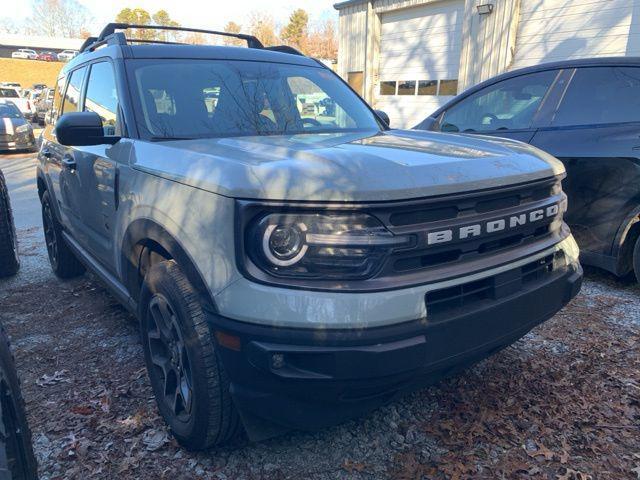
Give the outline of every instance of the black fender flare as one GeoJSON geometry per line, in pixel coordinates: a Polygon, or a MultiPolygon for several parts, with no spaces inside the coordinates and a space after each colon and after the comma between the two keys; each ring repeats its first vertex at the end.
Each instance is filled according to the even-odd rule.
{"type": "Polygon", "coordinates": [[[199,295],[204,309],[216,313],[215,303],[203,277],[195,263],[178,240],[157,223],[150,219],[144,218],[135,220],[126,229],[121,245],[121,268],[122,280],[130,295],[137,301],[140,293],[139,265],[140,255],[145,246],[158,246],[177,262],[199,295]]]}

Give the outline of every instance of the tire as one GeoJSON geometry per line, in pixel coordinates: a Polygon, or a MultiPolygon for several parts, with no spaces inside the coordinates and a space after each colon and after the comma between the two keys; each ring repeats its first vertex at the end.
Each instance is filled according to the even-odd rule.
{"type": "Polygon", "coordinates": [[[56,276],[62,279],[68,279],[76,277],[84,273],[85,268],[68,246],[62,235],[62,227],[56,218],[51,206],[51,199],[48,191],[45,191],[42,198],[42,215],[45,240],[49,259],[52,269],[56,276]]]}
{"type": "Polygon", "coordinates": [[[637,280],[640,284],[640,235],[636,241],[636,242],[633,254],[633,267],[636,277],[637,280]]]}
{"type": "Polygon", "coordinates": [[[7,277],[15,274],[19,269],[20,265],[17,239],[14,220],[7,187],[4,177],[0,170],[0,277],[7,277]]]}
{"type": "Polygon", "coordinates": [[[141,336],[148,373],[159,410],[178,442],[188,450],[201,450],[230,441],[241,431],[241,423],[229,391],[229,381],[216,353],[216,348],[196,292],[177,264],[171,260],[152,265],[145,277],[141,293],[139,314],[141,336]]]}
{"type": "Polygon", "coordinates": [[[18,378],[8,339],[3,327],[0,326],[0,430],[2,434],[0,438],[0,478],[10,478],[14,480],[37,480],[37,464],[32,447],[30,430],[27,421],[25,412],[24,401],[22,397],[18,378]]]}

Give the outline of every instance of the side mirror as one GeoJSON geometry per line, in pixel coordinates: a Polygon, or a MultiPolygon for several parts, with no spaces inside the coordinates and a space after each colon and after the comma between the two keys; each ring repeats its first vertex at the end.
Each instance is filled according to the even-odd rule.
{"type": "Polygon", "coordinates": [[[389,117],[384,111],[380,110],[374,110],[374,111],[378,117],[378,118],[384,122],[386,126],[390,126],[390,121],[389,117]]]}
{"type": "Polygon", "coordinates": [[[107,144],[114,144],[120,140],[120,137],[114,136],[105,136],[101,118],[97,113],[85,111],[86,112],[73,112],[64,114],[56,121],[55,133],[59,143],[66,146],[85,146],[107,144]]]}

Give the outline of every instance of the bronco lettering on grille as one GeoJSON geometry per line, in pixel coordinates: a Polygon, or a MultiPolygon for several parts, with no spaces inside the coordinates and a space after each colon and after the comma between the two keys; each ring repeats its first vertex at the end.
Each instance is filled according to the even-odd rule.
{"type": "Polygon", "coordinates": [[[497,219],[490,220],[482,223],[470,224],[452,229],[448,229],[430,232],[427,233],[427,244],[429,245],[445,243],[456,240],[462,240],[480,236],[484,234],[489,234],[519,227],[529,223],[537,222],[547,218],[556,216],[560,209],[558,203],[547,207],[534,210],[528,212],[497,219]]]}

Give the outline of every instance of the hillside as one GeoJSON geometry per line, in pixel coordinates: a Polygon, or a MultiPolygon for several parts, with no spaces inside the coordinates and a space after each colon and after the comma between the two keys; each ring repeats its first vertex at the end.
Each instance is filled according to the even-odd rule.
{"type": "Polygon", "coordinates": [[[36,83],[46,83],[48,86],[53,87],[59,72],[64,64],[60,62],[48,62],[31,60],[17,59],[0,58],[0,82],[19,82],[23,88],[27,88],[36,83]]]}

